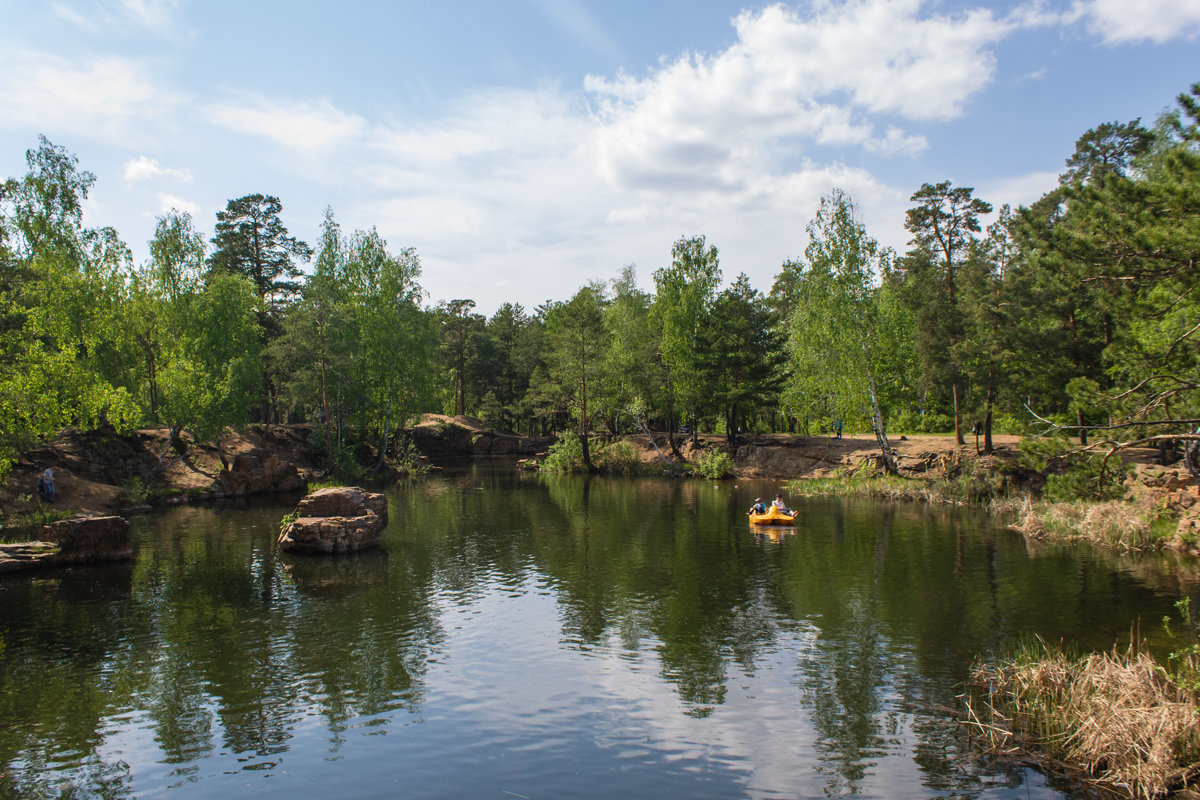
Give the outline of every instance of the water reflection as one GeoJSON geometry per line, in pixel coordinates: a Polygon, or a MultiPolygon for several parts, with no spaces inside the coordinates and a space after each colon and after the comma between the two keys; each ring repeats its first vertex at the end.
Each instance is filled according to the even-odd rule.
{"type": "Polygon", "coordinates": [[[979,515],[915,507],[816,501],[800,505],[796,529],[765,534],[748,525],[743,509],[775,486],[692,481],[550,478],[480,469],[396,488],[382,552],[330,559],[280,555],[272,543],[283,505],[179,509],[137,521],[135,566],[82,569],[0,582],[0,620],[4,636],[0,792],[7,795],[147,796],[252,789],[261,794],[339,792],[351,779],[365,795],[395,794],[396,774],[408,775],[407,794],[419,796],[514,794],[744,796],[1014,797],[1059,795],[1025,771],[974,760],[951,709],[970,661],[1024,632],[1101,649],[1130,636],[1140,618],[1159,620],[1176,594],[1196,585],[1158,560],[1124,561],[1078,548],[1028,550],[1023,539],[993,529],[979,515]]]}

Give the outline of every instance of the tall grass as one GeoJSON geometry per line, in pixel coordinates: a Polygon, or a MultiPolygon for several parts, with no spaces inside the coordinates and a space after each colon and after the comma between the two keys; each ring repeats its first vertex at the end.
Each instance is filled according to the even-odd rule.
{"type": "Polygon", "coordinates": [[[991,751],[1005,753],[1028,748],[1132,797],[1150,800],[1190,784],[1200,772],[1200,710],[1195,693],[1180,687],[1150,655],[1134,650],[1074,657],[1039,641],[1022,643],[1007,659],[995,664],[976,662],[971,672],[965,701],[968,725],[981,744],[991,751]]]}
{"type": "Polygon", "coordinates": [[[805,497],[832,496],[915,501],[936,504],[972,505],[986,509],[1002,523],[1030,537],[1071,542],[1082,541],[1113,549],[1142,550],[1161,548],[1172,541],[1175,520],[1160,517],[1160,510],[1120,500],[1081,500],[1054,502],[1036,499],[1027,491],[1015,491],[1006,486],[1002,476],[974,467],[950,478],[934,479],[873,474],[863,470],[839,473],[832,477],[793,480],[787,485],[791,495],[805,497]]]}
{"type": "Polygon", "coordinates": [[[1159,525],[1154,511],[1126,502],[1113,500],[1098,502],[1077,501],[1063,502],[1041,502],[1025,496],[994,505],[991,510],[1004,519],[1015,529],[1027,536],[1064,541],[1084,541],[1113,549],[1144,550],[1158,548],[1170,541],[1173,525],[1159,525]]]}

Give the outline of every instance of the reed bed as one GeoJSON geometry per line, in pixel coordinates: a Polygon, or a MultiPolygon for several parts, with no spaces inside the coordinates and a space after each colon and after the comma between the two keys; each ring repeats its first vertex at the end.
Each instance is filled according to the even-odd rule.
{"type": "Polygon", "coordinates": [[[1072,542],[1085,541],[1101,547],[1129,550],[1146,550],[1164,547],[1171,542],[1174,532],[1173,520],[1168,519],[1166,525],[1155,523],[1159,516],[1157,510],[1144,504],[1119,500],[1056,502],[1036,500],[1027,492],[1007,491],[1000,481],[975,473],[966,473],[951,479],[935,480],[874,474],[861,471],[827,478],[796,479],[788,484],[791,495],[800,497],[833,496],[912,501],[934,504],[969,505],[984,508],[1010,527],[1032,538],[1072,542]]]}
{"type": "Polygon", "coordinates": [[[1164,538],[1154,524],[1154,515],[1138,505],[1123,501],[1039,502],[1025,496],[1006,504],[996,504],[992,510],[1012,520],[1013,528],[1028,536],[1073,541],[1087,541],[1107,547],[1136,550],[1151,549],[1165,544],[1164,538]]]}
{"type": "Polygon", "coordinates": [[[1200,773],[1200,710],[1195,693],[1178,685],[1150,655],[1133,650],[1075,657],[1042,645],[1039,652],[1028,644],[1007,661],[996,664],[976,663],[971,672],[965,697],[966,721],[974,736],[990,751],[1010,754],[1022,750],[1044,753],[1051,767],[1055,762],[1069,770],[1081,771],[1088,779],[1128,797],[1151,800],[1191,786],[1200,773]]]}

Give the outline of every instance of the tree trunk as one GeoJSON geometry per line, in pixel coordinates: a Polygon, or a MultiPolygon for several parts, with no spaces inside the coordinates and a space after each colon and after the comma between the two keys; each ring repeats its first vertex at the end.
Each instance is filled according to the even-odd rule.
{"type": "Polygon", "coordinates": [[[953,404],[954,414],[955,436],[957,445],[965,445],[965,440],[962,431],[960,407],[959,386],[957,376],[952,384],[953,404]]]}
{"type": "Polygon", "coordinates": [[[1079,427],[1080,446],[1085,446],[1088,444],[1086,428],[1084,426],[1084,421],[1082,408],[1077,410],[1077,423],[1079,427]]]}
{"type": "Polygon", "coordinates": [[[986,405],[984,425],[984,453],[989,455],[994,452],[992,435],[993,407],[995,396],[995,388],[992,380],[994,376],[989,373],[989,382],[986,400],[986,405]]]}
{"type": "Polygon", "coordinates": [[[595,468],[591,461],[589,439],[586,433],[579,432],[578,434],[581,444],[584,464],[588,472],[594,472],[595,468]]]}
{"type": "Polygon", "coordinates": [[[326,470],[330,469],[333,463],[332,420],[331,422],[327,393],[326,364],[322,358],[321,367],[321,386],[322,420],[325,431],[326,453],[326,470]]]}
{"type": "Polygon", "coordinates": [[[383,466],[387,451],[390,433],[390,415],[392,407],[392,400],[389,398],[385,414],[382,434],[377,461],[372,471],[378,473],[383,466]]]}
{"type": "Polygon", "coordinates": [[[668,429],[668,442],[673,456],[680,462],[684,462],[685,460],[677,445],[674,435],[676,429],[673,402],[673,394],[671,385],[668,380],[667,392],[668,390],[667,403],[668,429]]]}
{"type": "Polygon", "coordinates": [[[878,402],[876,386],[873,375],[868,374],[868,384],[872,415],[872,427],[883,457],[886,471],[893,475],[898,474],[898,466],[887,436],[878,402]]]}

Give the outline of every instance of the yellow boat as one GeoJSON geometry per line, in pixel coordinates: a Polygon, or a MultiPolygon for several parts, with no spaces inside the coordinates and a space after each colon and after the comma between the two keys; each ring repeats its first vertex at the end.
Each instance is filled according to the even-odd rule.
{"type": "Polygon", "coordinates": [[[752,524],[767,525],[790,525],[794,523],[795,519],[795,514],[783,514],[773,505],[768,507],[766,513],[760,514],[749,512],[749,519],[752,524]]]}

